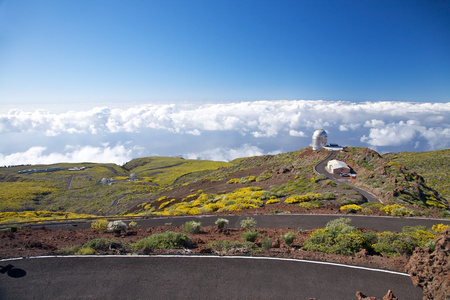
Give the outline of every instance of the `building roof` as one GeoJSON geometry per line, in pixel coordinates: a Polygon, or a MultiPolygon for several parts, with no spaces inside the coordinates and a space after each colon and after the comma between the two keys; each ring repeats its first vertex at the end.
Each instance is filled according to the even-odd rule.
{"type": "Polygon", "coordinates": [[[313,135],[313,138],[323,137],[327,137],[327,135],[326,131],[322,129],[319,129],[315,131],[313,135]]]}
{"type": "Polygon", "coordinates": [[[347,164],[341,161],[334,159],[335,160],[330,160],[327,164],[327,166],[331,167],[332,169],[345,168],[349,168],[347,164]]]}

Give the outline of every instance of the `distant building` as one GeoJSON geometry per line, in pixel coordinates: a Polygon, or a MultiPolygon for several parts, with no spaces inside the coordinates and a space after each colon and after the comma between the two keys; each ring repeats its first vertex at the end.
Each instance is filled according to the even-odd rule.
{"type": "Polygon", "coordinates": [[[348,173],[350,172],[350,169],[347,164],[341,161],[335,159],[333,160],[328,161],[327,166],[328,173],[329,172],[333,174],[348,173]]]}
{"type": "Polygon", "coordinates": [[[312,146],[313,150],[319,150],[326,146],[327,144],[327,135],[326,131],[322,129],[319,129],[315,131],[312,138],[312,146]]]}

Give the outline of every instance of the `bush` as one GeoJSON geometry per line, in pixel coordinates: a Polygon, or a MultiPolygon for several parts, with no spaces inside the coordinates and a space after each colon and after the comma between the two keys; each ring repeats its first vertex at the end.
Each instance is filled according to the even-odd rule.
{"type": "Polygon", "coordinates": [[[270,237],[266,237],[262,240],[261,245],[262,249],[265,250],[270,250],[272,246],[272,241],[273,241],[270,237]]]}
{"type": "Polygon", "coordinates": [[[76,253],[78,255],[92,255],[96,252],[95,251],[93,248],[87,247],[88,248],[83,248],[79,249],[76,253]]]}
{"type": "Polygon", "coordinates": [[[254,228],[255,227],[257,223],[255,219],[251,217],[247,217],[246,219],[242,220],[241,220],[240,224],[241,228],[248,229],[254,228]]]}
{"type": "Polygon", "coordinates": [[[411,215],[412,213],[413,212],[403,206],[396,204],[392,204],[394,205],[387,205],[383,207],[380,208],[380,210],[385,212],[387,215],[396,216],[400,216],[411,215]]]}
{"type": "Polygon", "coordinates": [[[400,233],[388,232],[383,232],[379,233],[377,238],[378,240],[374,247],[375,250],[385,256],[391,257],[392,256],[411,256],[416,247],[431,246],[434,239],[436,235],[426,230],[425,226],[416,226],[412,227],[408,226],[405,226],[400,233]]]}
{"type": "Polygon", "coordinates": [[[445,225],[441,223],[442,224],[437,224],[432,226],[432,231],[433,231],[437,234],[439,234],[446,229],[449,228],[449,225],[445,225]]]}
{"type": "Polygon", "coordinates": [[[267,201],[266,200],[266,204],[275,204],[280,202],[280,200],[276,199],[271,199],[267,201]]]}
{"type": "Polygon", "coordinates": [[[251,242],[255,242],[258,236],[259,232],[257,231],[247,231],[242,233],[242,236],[245,241],[251,242]]]}
{"type": "Polygon", "coordinates": [[[182,233],[178,233],[171,231],[167,231],[167,232],[150,236],[139,240],[133,244],[133,247],[138,250],[140,249],[144,250],[165,249],[177,249],[188,248],[192,245],[190,238],[186,235],[182,233]]]}
{"type": "Polygon", "coordinates": [[[128,225],[128,226],[130,229],[134,229],[138,227],[138,223],[134,221],[131,221],[128,225]]]}
{"type": "Polygon", "coordinates": [[[350,226],[351,219],[349,218],[342,217],[342,218],[335,219],[330,221],[326,224],[326,228],[332,233],[336,235],[340,233],[348,233],[354,230],[354,226],[350,226]]]}
{"type": "Polygon", "coordinates": [[[201,222],[193,221],[187,221],[182,227],[185,231],[191,234],[197,234],[200,230],[202,225],[201,222]]]}
{"type": "Polygon", "coordinates": [[[114,239],[102,238],[98,238],[89,241],[84,244],[83,244],[82,248],[91,248],[98,251],[105,251],[109,250],[111,245],[113,244],[117,244],[119,242],[118,241],[114,239]]]}
{"type": "Polygon", "coordinates": [[[373,233],[368,233],[364,234],[350,226],[350,218],[338,218],[327,223],[326,227],[314,231],[309,239],[305,242],[304,247],[306,250],[313,251],[319,251],[328,253],[332,253],[348,255],[353,255],[363,249],[371,250],[371,244],[376,240],[373,233]]]}
{"type": "Polygon", "coordinates": [[[342,211],[346,211],[348,213],[355,213],[362,210],[362,207],[358,205],[354,204],[348,204],[350,205],[345,205],[340,207],[341,212],[342,211]]]}
{"type": "Polygon", "coordinates": [[[299,206],[304,208],[308,210],[311,209],[315,209],[320,208],[321,204],[322,205],[324,204],[320,201],[314,201],[312,202],[303,202],[298,204],[299,206]]]}
{"type": "Polygon", "coordinates": [[[106,230],[109,223],[106,219],[97,219],[91,223],[91,228],[95,229],[96,230],[104,231],[106,230]]]}
{"type": "Polygon", "coordinates": [[[288,232],[284,234],[281,237],[284,242],[289,246],[294,242],[296,235],[294,232],[288,232]]]}
{"type": "Polygon", "coordinates": [[[120,234],[122,231],[126,231],[128,228],[128,227],[125,222],[124,222],[120,220],[116,220],[116,221],[109,222],[107,228],[108,231],[112,231],[116,234],[120,234]]]}
{"type": "Polygon", "coordinates": [[[325,200],[330,200],[334,199],[334,194],[331,192],[326,192],[322,194],[322,199],[325,200]]]}
{"type": "Polygon", "coordinates": [[[62,248],[57,251],[58,254],[67,255],[71,255],[77,253],[81,248],[81,246],[77,245],[73,246],[70,246],[62,248]]]}
{"type": "Polygon", "coordinates": [[[218,227],[219,229],[223,229],[229,222],[229,220],[224,218],[218,218],[215,222],[215,223],[218,227]]]}
{"type": "Polygon", "coordinates": [[[238,241],[228,241],[224,240],[222,241],[215,241],[208,244],[209,249],[210,248],[217,253],[223,255],[229,253],[246,253],[250,251],[255,249],[255,244],[251,242],[246,241],[242,242],[238,241]]]}

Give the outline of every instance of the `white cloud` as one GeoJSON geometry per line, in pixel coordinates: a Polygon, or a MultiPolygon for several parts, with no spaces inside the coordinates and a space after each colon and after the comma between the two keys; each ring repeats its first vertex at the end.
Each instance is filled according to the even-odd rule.
{"type": "Polygon", "coordinates": [[[290,131],[289,129],[289,134],[290,136],[299,137],[306,137],[307,135],[302,131],[297,131],[293,129],[291,129],[290,131]]]}
{"type": "Polygon", "coordinates": [[[0,153],[0,160],[2,165],[36,164],[50,164],[62,162],[77,163],[87,162],[110,163],[123,164],[133,158],[133,154],[139,149],[128,149],[123,145],[117,145],[113,147],[106,145],[102,145],[101,147],[85,146],[66,146],[66,151],[63,153],[53,152],[46,154],[47,147],[32,147],[23,152],[18,152],[7,155],[0,153]]]}
{"type": "Polygon", "coordinates": [[[245,144],[240,147],[235,149],[218,147],[213,149],[207,150],[197,153],[188,153],[182,156],[187,159],[199,159],[219,161],[229,161],[233,160],[237,158],[253,156],[259,156],[264,155],[264,151],[261,149],[259,147],[247,144],[245,144]]]}
{"type": "Polygon", "coordinates": [[[267,153],[276,149],[284,149],[293,150],[307,146],[312,142],[308,139],[316,129],[323,128],[329,133],[329,141],[344,145],[367,146],[374,148],[384,147],[390,151],[395,148],[401,151],[417,149],[422,150],[450,148],[450,103],[371,102],[357,103],[338,101],[288,101],[267,101],[205,104],[152,104],[124,106],[120,108],[97,107],[57,113],[46,110],[27,111],[16,109],[0,115],[0,139],[5,140],[13,140],[14,145],[0,144],[0,151],[6,155],[13,153],[25,153],[36,145],[45,146],[42,156],[58,153],[62,155],[61,159],[70,159],[76,155],[68,156],[54,147],[72,143],[84,147],[102,142],[121,143],[131,141],[132,145],[144,148],[146,153],[166,155],[189,153],[198,153],[227,160],[231,157],[228,153],[244,144],[258,145],[260,153],[267,153]],[[190,143],[190,138],[196,140],[185,147],[180,144],[172,145],[176,140],[190,143]],[[215,149],[205,153],[202,149],[215,149]]]}
{"type": "Polygon", "coordinates": [[[370,132],[368,137],[364,136],[360,140],[367,143],[372,146],[396,146],[412,142],[419,130],[420,126],[415,125],[406,123],[401,121],[402,122],[389,124],[383,127],[371,128],[370,132]]]}

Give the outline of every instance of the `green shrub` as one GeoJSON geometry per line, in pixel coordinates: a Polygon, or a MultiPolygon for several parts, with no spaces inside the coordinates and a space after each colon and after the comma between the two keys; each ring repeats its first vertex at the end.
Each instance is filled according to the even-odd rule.
{"type": "Polygon", "coordinates": [[[444,210],[440,212],[439,215],[441,218],[450,218],[450,212],[448,211],[444,210]]]}
{"type": "Polygon", "coordinates": [[[57,250],[58,254],[67,255],[72,255],[78,252],[81,248],[81,246],[79,245],[74,245],[76,246],[71,246],[65,247],[61,249],[57,250]]]}
{"type": "Polygon", "coordinates": [[[351,219],[349,218],[342,217],[330,221],[326,224],[326,228],[332,233],[336,235],[340,233],[348,233],[354,230],[354,226],[350,226],[351,219]]]}
{"type": "Polygon", "coordinates": [[[324,192],[326,193],[322,193],[322,199],[325,200],[331,200],[335,198],[333,193],[331,192],[324,192]]]}
{"type": "Polygon", "coordinates": [[[12,233],[17,232],[18,228],[17,226],[11,226],[10,228],[10,232],[14,232],[12,233]]]}
{"type": "Polygon", "coordinates": [[[436,235],[426,230],[425,226],[404,226],[401,233],[387,232],[383,232],[379,233],[377,238],[377,242],[374,247],[374,250],[380,253],[385,256],[411,256],[416,247],[431,246],[434,239],[436,235]]]}
{"type": "Polygon", "coordinates": [[[261,245],[262,249],[265,250],[270,250],[272,246],[272,241],[273,241],[270,237],[266,237],[262,240],[261,245]]]}
{"type": "Polygon", "coordinates": [[[225,227],[229,222],[229,220],[224,218],[218,218],[215,222],[215,223],[218,227],[219,228],[221,229],[225,227]]]}
{"type": "Polygon", "coordinates": [[[363,249],[371,250],[371,245],[374,241],[374,237],[373,233],[364,234],[356,229],[352,226],[350,226],[350,218],[338,218],[327,223],[326,227],[314,231],[309,239],[305,243],[303,247],[307,250],[312,251],[319,251],[328,253],[332,253],[348,255],[353,255],[363,249]]]}
{"type": "Polygon", "coordinates": [[[240,224],[241,228],[248,229],[254,228],[255,227],[257,223],[255,219],[251,217],[247,217],[246,219],[242,220],[241,220],[240,224]]]}
{"type": "Polygon", "coordinates": [[[192,243],[189,237],[182,233],[178,233],[171,231],[167,231],[167,232],[150,236],[139,240],[133,244],[133,247],[138,250],[142,249],[143,250],[166,249],[176,249],[189,248],[192,243]]]}
{"type": "Polygon", "coordinates": [[[200,230],[202,226],[202,224],[203,223],[192,220],[193,221],[188,221],[184,224],[182,226],[183,229],[187,232],[191,234],[197,234],[200,230]]]}
{"type": "Polygon", "coordinates": [[[294,232],[288,232],[284,234],[281,237],[284,242],[289,246],[294,242],[296,235],[294,232]]]}
{"type": "Polygon", "coordinates": [[[208,244],[208,247],[212,249],[214,251],[219,254],[238,253],[246,253],[255,249],[255,244],[251,242],[246,241],[242,242],[238,241],[230,241],[225,240],[221,241],[215,241],[208,244]]]}
{"type": "Polygon", "coordinates": [[[251,242],[255,242],[258,236],[259,232],[257,231],[247,231],[242,233],[242,236],[245,241],[251,242]]]}
{"type": "Polygon", "coordinates": [[[382,203],[378,202],[367,202],[360,205],[365,208],[370,208],[379,209],[384,206],[382,203]]]}
{"type": "Polygon", "coordinates": [[[109,250],[111,245],[114,243],[118,243],[118,241],[114,239],[102,238],[98,238],[91,240],[83,244],[82,248],[91,248],[98,251],[105,251],[109,250]]]}

